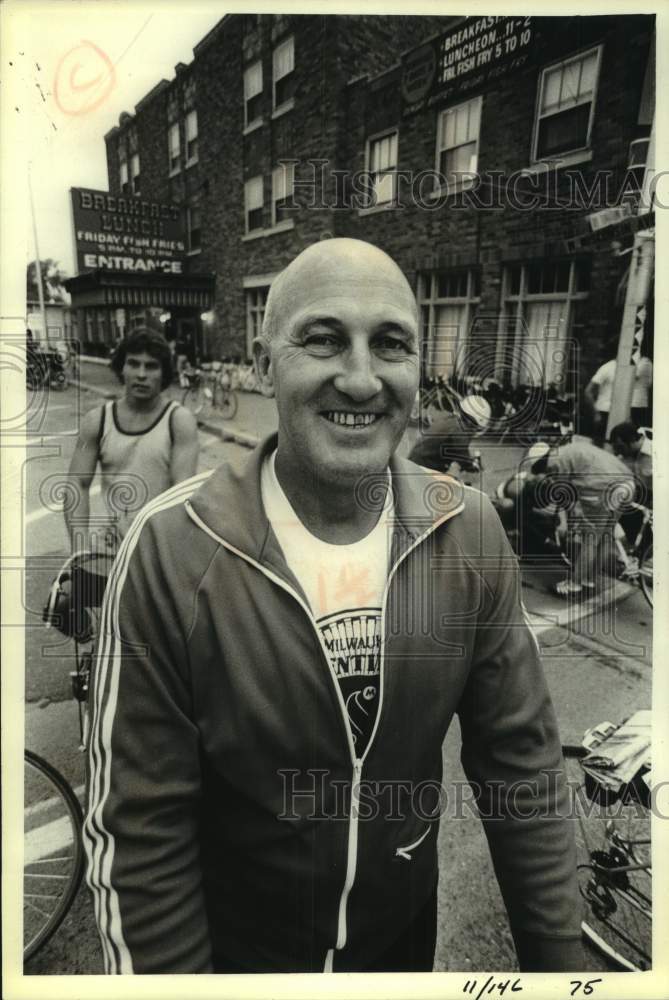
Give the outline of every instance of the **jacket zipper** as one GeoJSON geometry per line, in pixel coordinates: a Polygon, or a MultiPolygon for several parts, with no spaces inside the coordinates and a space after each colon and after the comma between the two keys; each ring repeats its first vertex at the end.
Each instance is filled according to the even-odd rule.
{"type": "Polygon", "coordinates": [[[202,530],[225,548],[244,560],[293,597],[302,608],[312,626],[321,647],[342,713],[353,770],[351,798],[351,814],[349,819],[346,874],[338,909],[337,941],[334,948],[327,951],[323,972],[333,971],[334,951],[344,949],[347,939],[346,909],[348,898],[355,881],[357,862],[359,807],[359,792],[363,763],[370,749],[376,734],[381,712],[383,693],[383,676],[386,604],[391,582],[398,567],[418,545],[443,523],[463,510],[465,504],[460,504],[456,509],[435,522],[402,554],[389,571],[382,601],[379,676],[379,702],[374,726],[362,758],[357,758],[349,720],[342,694],[321,634],[308,606],[294,589],[277,575],[228,542],[208,527],[194,511],[187,499],[185,505],[188,514],[202,530]]]}
{"type": "Polygon", "coordinates": [[[410,852],[419,846],[426,838],[430,834],[431,827],[429,826],[420,837],[416,841],[409,845],[404,847],[397,847],[395,855],[410,861],[412,857],[410,852]]]}

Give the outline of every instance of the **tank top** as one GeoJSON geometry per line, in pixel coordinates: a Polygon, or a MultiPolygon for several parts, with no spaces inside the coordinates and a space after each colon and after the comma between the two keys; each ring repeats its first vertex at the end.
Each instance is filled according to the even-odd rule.
{"type": "Polygon", "coordinates": [[[98,450],[102,481],[101,489],[110,520],[107,543],[113,548],[122,539],[139,510],[147,503],[171,486],[170,465],[173,440],[172,431],[172,414],[179,404],[173,401],[167,403],[151,425],[143,431],[124,431],[119,424],[116,403],[111,400],[102,407],[98,450]]]}

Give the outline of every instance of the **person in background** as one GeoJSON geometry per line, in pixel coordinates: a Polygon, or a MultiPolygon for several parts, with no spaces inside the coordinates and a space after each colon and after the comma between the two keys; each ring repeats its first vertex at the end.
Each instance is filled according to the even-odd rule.
{"type": "Polygon", "coordinates": [[[550,452],[531,466],[534,476],[549,477],[549,491],[561,502],[559,534],[577,553],[570,575],[555,585],[554,592],[561,597],[586,597],[594,594],[602,581],[605,546],[613,547],[616,525],[625,507],[634,496],[633,477],[620,459],[584,438],[580,437],[550,452]]]}
{"type": "Polygon", "coordinates": [[[65,498],[64,513],[73,551],[92,548],[116,550],[138,510],[169,487],[195,474],[199,447],[196,421],[192,414],[178,403],[166,399],[163,393],[172,381],[171,351],[163,335],[141,328],[119,344],[110,364],[123,386],[123,393],[118,400],[110,401],[92,409],[84,416],[79,437],[72,457],[68,476],[77,497],[73,504],[68,491],[65,498]],[[96,527],[90,516],[90,488],[98,465],[101,473],[103,494],[108,516],[106,524],[96,527]]]}
{"type": "Polygon", "coordinates": [[[460,478],[462,472],[472,471],[476,466],[477,457],[472,450],[472,440],[486,431],[491,419],[491,409],[487,400],[481,396],[468,395],[462,399],[457,412],[430,411],[432,417],[429,427],[425,429],[409,454],[409,459],[419,465],[460,478]]]}
{"type": "Polygon", "coordinates": [[[638,497],[639,501],[648,506],[652,506],[653,474],[652,451],[652,431],[648,429],[639,429],[630,420],[617,425],[610,432],[610,443],[614,454],[622,459],[635,476],[637,480],[637,488],[644,495],[638,497]]]}
{"type": "MultiPolygon", "coordinates": [[[[606,428],[611,405],[612,395],[615,381],[617,361],[613,359],[599,367],[585,388],[585,395],[593,409],[595,422],[593,437],[596,444],[602,444],[606,435],[606,428]]],[[[653,373],[652,361],[643,354],[636,363],[631,406],[631,418],[639,426],[648,425],[651,412],[650,401],[653,373]]]]}

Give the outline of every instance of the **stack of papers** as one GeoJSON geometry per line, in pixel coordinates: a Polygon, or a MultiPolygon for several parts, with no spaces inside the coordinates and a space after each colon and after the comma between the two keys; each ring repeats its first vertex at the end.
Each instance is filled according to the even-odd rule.
{"type": "MultiPolygon", "coordinates": [[[[639,710],[620,726],[611,732],[611,727],[606,730],[609,734],[602,739],[584,739],[584,746],[591,751],[581,762],[584,769],[604,788],[617,793],[624,784],[631,782],[639,772],[649,770],[651,765],[651,710],[639,710]]],[[[600,735],[604,727],[597,727],[593,734],[600,735]]]]}

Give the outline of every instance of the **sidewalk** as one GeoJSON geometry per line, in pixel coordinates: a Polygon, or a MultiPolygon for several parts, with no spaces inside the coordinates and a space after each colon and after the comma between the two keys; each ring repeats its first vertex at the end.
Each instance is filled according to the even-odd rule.
{"type": "MultiPolygon", "coordinates": [[[[535,635],[556,627],[571,628],[584,619],[596,614],[601,614],[605,609],[622,601],[635,592],[636,588],[632,585],[611,579],[610,585],[595,597],[585,601],[576,602],[563,600],[550,593],[547,589],[562,576],[559,571],[548,569],[523,569],[523,598],[535,635]]],[[[197,421],[203,431],[217,436],[223,441],[230,441],[252,449],[259,440],[277,428],[276,406],[273,399],[268,399],[256,393],[238,392],[239,407],[233,421],[224,420],[215,410],[197,421]]],[[[513,471],[523,454],[523,447],[482,440],[481,446],[483,470],[480,488],[490,494],[499,482],[513,471]]],[[[121,394],[122,389],[115,375],[107,366],[81,361],[79,388],[107,398],[115,398],[121,394]]],[[[413,446],[417,433],[416,429],[409,427],[398,449],[405,456],[413,446]]],[[[167,395],[181,401],[184,391],[176,386],[170,386],[167,395]]]]}

